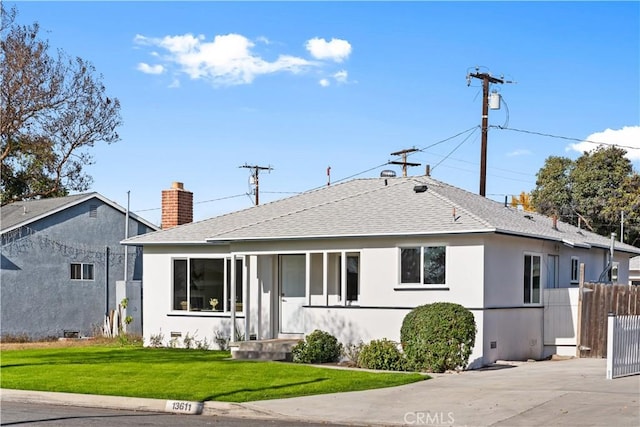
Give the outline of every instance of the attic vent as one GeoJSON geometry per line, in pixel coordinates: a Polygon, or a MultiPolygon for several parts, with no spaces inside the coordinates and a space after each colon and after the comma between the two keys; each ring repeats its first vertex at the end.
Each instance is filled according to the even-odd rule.
{"type": "Polygon", "coordinates": [[[426,192],[428,187],[427,186],[426,184],[422,184],[420,185],[415,185],[413,189],[415,193],[421,193],[426,192]]]}
{"type": "Polygon", "coordinates": [[[90,205],[89,208],[89,214],[90,218],[97,218],[97,205],[90,205]]]}
{"type": "Polygon", "coordinates": [[[524,216],[524,217],[530,220],[533,220],[533,216],[528,214],[527,214],[525,215],[524,216]]]}
{"type": "Polygon", "coordinates": [[[384,170],[380,172],[380,177],[395,177],[396,175],[395,171],[391,170],[384,170]]]}

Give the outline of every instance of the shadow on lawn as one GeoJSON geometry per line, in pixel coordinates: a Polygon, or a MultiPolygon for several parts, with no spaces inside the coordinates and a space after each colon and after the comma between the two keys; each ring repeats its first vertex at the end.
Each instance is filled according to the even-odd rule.
{"type": "MultiPolygon", "coordinates": [[[[281,385],[271,385],[266,387],[254,388],[244,388],[223,393],[211,395],[204,398],[202,401],[214,401],[226,396],[231,396],[235,395],[239,393],[254,393],[267,390],[281,389],[290,387],[303,385],[326,381],[328,378],[318,378],[311,380],[285,384],[281,385]]],[[[287,397],[285,396],[281,396],[277,398],[287,397]]]]}

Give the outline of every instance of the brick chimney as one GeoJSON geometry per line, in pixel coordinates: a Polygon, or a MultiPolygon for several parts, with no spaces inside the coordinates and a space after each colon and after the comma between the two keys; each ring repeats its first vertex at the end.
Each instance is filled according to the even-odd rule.
{"type": "Polygon", "coordinates": [[[193,193],[184,189],[182,182],[173,182],[170,190],[162,190],[162,213],[161,228],[164,230],[180,225],[193,222],[193,193]]]}

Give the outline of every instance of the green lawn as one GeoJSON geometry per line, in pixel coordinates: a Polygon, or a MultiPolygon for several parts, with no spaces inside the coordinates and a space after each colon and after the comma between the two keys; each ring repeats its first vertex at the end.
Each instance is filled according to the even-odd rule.
{"type": "Polygon", "coordinates": [[[0,358],[0,384],[1,388],[168,399],[175,400],[241,402],[397,386],[422,380],[429,377],[416,373],[382,373],[353,370],[339,370],[291,363],[243,361],[229,360],[230,352],[160,348],[98,346],[3,351],[0,358]]]}

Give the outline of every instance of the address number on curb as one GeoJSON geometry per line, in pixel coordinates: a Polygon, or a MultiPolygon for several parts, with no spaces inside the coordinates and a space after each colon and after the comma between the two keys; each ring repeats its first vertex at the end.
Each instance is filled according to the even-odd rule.
{"type": "Polygon", "coordinates": [[[168,400],[166,404],[165,410],[168,412],[186,414],[190,414],[197,415],[202,413],[203,407],[203,402],[198,402],[182,401],[168,400]]]}

